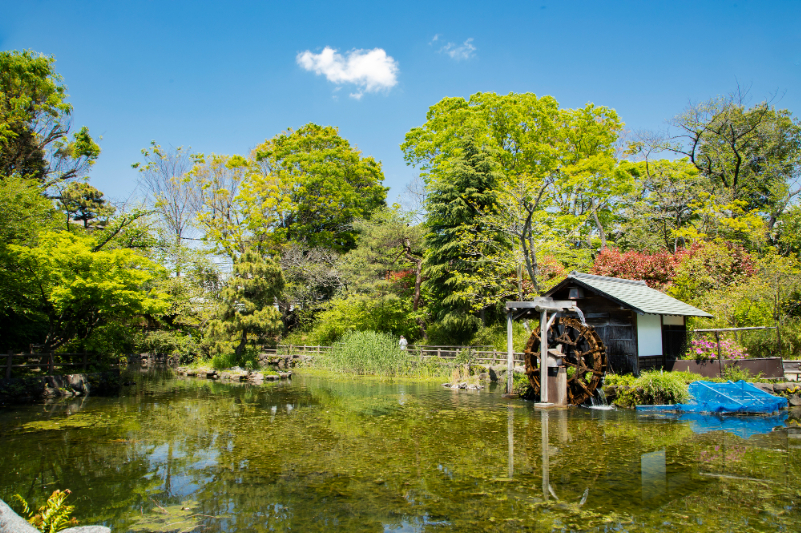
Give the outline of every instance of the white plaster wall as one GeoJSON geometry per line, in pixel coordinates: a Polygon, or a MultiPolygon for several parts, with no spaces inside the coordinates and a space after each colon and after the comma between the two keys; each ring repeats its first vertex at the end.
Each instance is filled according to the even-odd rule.
{"type": "Polygon", "coordinates": [[[662,325],[669,325],[680,326],[685,325],[685,316],[667,315],[663,315],[662,318],[662,325]]]}
{"type": "Polygon", "coordinates": [[[662,340],[661,315],[637,315],[638,349],[638,356],[648,356],[663,355],[662,346],[662,340]]]}

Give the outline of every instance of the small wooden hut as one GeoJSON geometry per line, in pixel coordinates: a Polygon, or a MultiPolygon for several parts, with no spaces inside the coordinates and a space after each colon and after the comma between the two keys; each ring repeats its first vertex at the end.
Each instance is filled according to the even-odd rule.
{"type": "Polygon", "coordinates": [[[610,370],[616,373],[637,373],[641,370],[664,367],[668,361],[678,358],[685,352],[687,341],[686,316],[708,317],[712,315],[647,286],[646,282],[572,272],[569,276],[544,295],[559,300],[575,300],[585,317],[587,324],[593,326],[602,339],[606,347],[610,370]]]}

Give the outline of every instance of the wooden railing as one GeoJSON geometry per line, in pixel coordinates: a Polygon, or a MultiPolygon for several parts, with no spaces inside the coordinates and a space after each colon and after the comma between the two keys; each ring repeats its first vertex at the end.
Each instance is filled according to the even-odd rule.
{"type": "MultiPolygon", "coordinates": [[[[440,345],[410,345],[406,347],[410,355],[422,361],[426,359],[456,359],[461,352],[468,351],[469,359],[481,364],[505,364],[507,360],[507,352],[490,349],[481,350],[481,348],[492,348],[488,346],[462,346],[440,345]]],[[[331,346],[311,345],[280,345],[276,348],[264,350],[263,353],[279,355],[296,356],[318,356],[329,352],[332,348],[331,346]]],[[[525,360],[525,354],[521,352],[514,352],[515,363],[523,364],[525,360]]]]}
{"type": "Polygon", "coordinates": [[[91,365],[98,363],[105,356],[85,353],[55,353],[51,352],[41,353],[25,353],[17,354],[10,352],[6,354],[0,354],[0,362],[5,358],[4,364],[0,365],[0,367],[5,369],[5,378],[10,379],[13,368],[36,369],[40,372],[47,375],[53,375],[57,369],[64,370],[71,367],[78,367],[84,371],[91,365]],[[77,358],[79,362],[74,362],[77,358]],[[20,360],[24,362],[15,362],[20,360]]]}

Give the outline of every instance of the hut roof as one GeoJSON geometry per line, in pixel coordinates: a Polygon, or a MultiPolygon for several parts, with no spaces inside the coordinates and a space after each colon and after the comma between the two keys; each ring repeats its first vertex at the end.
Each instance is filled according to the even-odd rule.
{"type": "Polygon", "coordinates": [[[647,286],[644,281],[633,280],[579,273],[574,271],[564,280],[544,295],[549,296],[568,285],[577,285],[602,295],[640,314],[675,315],[685,316],[712,317],[710,314],[647,286]]]}

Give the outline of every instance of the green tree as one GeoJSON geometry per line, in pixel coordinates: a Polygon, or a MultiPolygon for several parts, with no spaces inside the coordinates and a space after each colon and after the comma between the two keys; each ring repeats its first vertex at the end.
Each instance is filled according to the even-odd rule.
{"type": "Polygon", "coordinates": [[[13,282],[6,287],[9,298],[6,303],[16,315],[43,320],[47,326],[44,342],[45,349],[52,350],[74,341],[86,341],[100,327],[113,322],[128,321],[139,315],[158,315],[168,307],[165,295],[147,289],[149,283],[164,272],[158,265],[128,249],[101,250],[95,251],[96,241],[90,236],[64,232],[49,232],[41,235],[36,246],[30,247],[9,245],[11,275],[13,282]]]}
{"type": "MultiPolygon", "coordinates": [[[[464,273],[480,274],[484,265],[481,257],[476,254],[467,254],[463,242],[464,235],[494,233],[483,225],[482,213],[493,212],[497,204],[497,187],[503,176],[488,150],[477,147],[471,138],[466,138],[442,178],[431,184],[426,206],[428,214],[426,242],[427,251],[423,264],[423,272],[426,278],[423,285],[429,294],[435,316],[441,324],[459,336],[470,336],[478,325],[478,320],[472,313],[472,303],[464,294],[472,289],[464,283],[464,273]]],[[[495,231],[494,239],[501,242],[504,238],[495,231]]]]}
{"type": "Polygon", "coordinates": [[[801,123],[787,110],[779,110],[766,101],[747,108],[744,95],[738,92],[726,97],[714,98],[688,108],[672,120],[670,129],[665,136],[653,136],[631,143],[630,151],[637,153],[649,153],[665,151],[685,157],[707,178],[722,201],[742,201],[744,214],[756,210],[762,214],[770,231],[784,211],[801,190],[797,183],[801,166],[801,123]]]}
{"type": "Polygon", "coordinates": [[[79,182],[71,182],[61,192],[58,201],[60,207],[67,217],[67,225],[65,229],[69,230],[71,221],[80,221],[85,229],[89,229],[91,221],[93,227],[101,227],[106,225],[110,216],[117,210],[107,202],[102,192],[87,183],[79,182]]]}
{"type": "Polygon", "coordinates": [[[90,168],[100,154],[100,149],[90,135],[87,128],[83,127],[70,136],[72,107],[67,101],[66,89],[54,67],[55,59],[28,50],[0,52],[0,178],[15,175],[35,180],[46,187],[79,177],[90,168]]]}
{"type": "MultiPolygon", "coordinates": [[[[233,276],[221,293],[223,308],[221,318],[210,323],[209,328],[211,335],[225,343],[235,339],[235,355],[240,355],[247,345],[249,340],[278,330],[280,326],[280,312],[274,306],[284,286],[284,281],[280,268],[272,259],[262,257],[259,253],[253,250],[247,250],[234,263],[233,276]]],[[[217,349],[225,349],[223,344],[217,349]]]]}
{"type": "MultiPolygon", "coordinates": [[[[576,110],[561,110],[555,99],[549,96],[539,98],[532,93],[501,95],[490,93],[476,93],[467,100],[460,98],[446,98],[430,108],[424,125],[408,132],[402,146],[407,163],[419,165],[428,184],[439,182],[449,171],[463,138],[471,136],[492,149],[492,157],[500,166],[502,178],[497,187],[499,208],[495,216],[486,220],[486,224],[514,238],[519,249],[517,257],[523,261],[530,278],[538,291],[538,247],[554,239],[577,244],[581,238],[580,230],[613,204],[611,198],[624,192],[625,186],[617,181],[626,175],[614,172],[614,144],[622,124],[613,110],[591,104],[576,110]]],[[[600,215],[596,229],[603,231],[600,215]]]]}
{"type": "Polygon", "coordinates": [[[384,204],[387,188],[381,185],[384,178],[380,163],[369,157],[364,157],[341,136],[336,128],[308,124],[299,129],[280,134],[256,147],[252,156],[254,162],[253,173],[240,197],[248,210],[252,231],[263,234],[271,234],[274,241],[304,242],[309,246],[324,246],[344,253],[356,246],[356,233],[351,224],[356,220],[370,217],[371,213],[384,204]]]}

